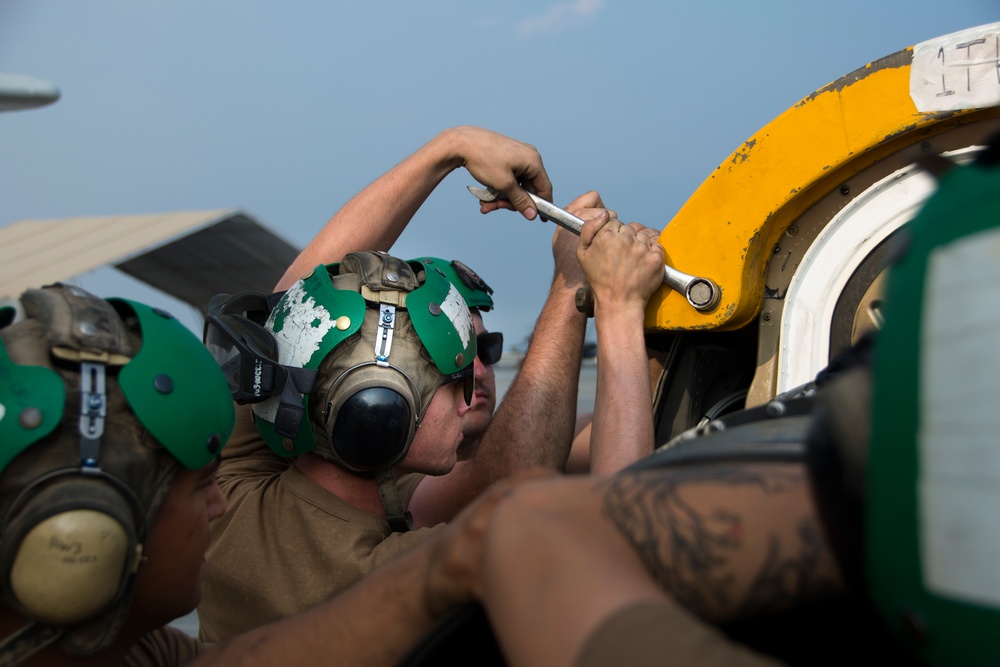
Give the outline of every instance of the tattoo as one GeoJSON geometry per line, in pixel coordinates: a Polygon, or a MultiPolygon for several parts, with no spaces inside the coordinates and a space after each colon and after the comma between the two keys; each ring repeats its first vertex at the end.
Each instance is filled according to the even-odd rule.
{"type": "Polygon", "coordinates": [[[829,569],[830,557],[820,529],[812,519],[803,518],[795,531],[799,545],[785,544],[776,532],[767,537],[767,553],[762,566],[745,594],[739,594],[733,568],[745,544],[745,518],[737,502],[726,503],[726,488],[754,489],[767,496],[786,494],[805,483],[803,472],[795,467],[727,466],[680,468],[616,477],[604,496],[603,511],[635,549],[645,565],[657,582],[685,607],[705,617],[727,617],[788,607],[820,588],[827,590],[836,584],[836,574],[829,569]],[[697,508],[690,502],[692,490],[699,490],[713,493],[711,507],[706,510],[702,501],[697,508]]]}
{"type": "Polygon", "coordinates": [[[739,613],[745,615],[791,607],[801,600],[819,595],[832,594],[837,589],[836,582],[826,567],[827,548],[819,527],[813,519],[803,518],[798,524],[799,552],[782,558],[779,541],[776,536],[770,536],[767,557],[740,606],[739,613]]]}

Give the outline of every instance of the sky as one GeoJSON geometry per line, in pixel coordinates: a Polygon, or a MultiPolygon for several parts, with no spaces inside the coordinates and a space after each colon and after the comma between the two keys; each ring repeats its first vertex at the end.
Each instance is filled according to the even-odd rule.
{"type": "MultiPolygon", "coordinates": [[[[0,227],[19,220],[228,208],[244,210],[301,248],[350,197],[445,128],[465,124],[485,127],[537,146],[554,186],[556,203],[564,205],[581,192],[596,188],[620,218],[662,228],[717,165],[766,123],[810,93],[877,58],[940,35],[1000,20],[998,0],[908,0],[639,2],[630,0],[381,2],[221,0],[0,0],[0,71],[40,77],[57,85],[63,98],[46,108],[0,114],[0,227]]],[[[418,213],[392,252],[404,258],[427,255],[462,259],[495,289],[496,310],[485,321],[515,346],[528,336],[552,280],[551,226],[506,211],[483,216],[465,187],[475,182],[463,169],[447,177],[418,213]]],[[[112,270],[81,277],[80,283],[104,296],[127,296],[183,309],[112,270]]]]}

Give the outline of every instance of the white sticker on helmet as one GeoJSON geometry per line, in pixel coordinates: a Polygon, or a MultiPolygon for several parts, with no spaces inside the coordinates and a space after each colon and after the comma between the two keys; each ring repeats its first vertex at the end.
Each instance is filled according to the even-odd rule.
{"type": "Polygon", "coordinates": [[[326,333],[335,326],[337,317],[332,315],[326,308],[318,304],[313,297],[307,295],[302,281],[298,281],[289,290],[278,306],[270,315],[267,325],[273,332],[278,345],[280,364],[300,368],[304,367],[318,350],[326,333]],[[283,318],[280,331],[275,329],[275,323],[279,316],[283,318]]]}
{"type": "Polygon", "coordinates": [[[918,489],[921,535],[921,556],[927,588],[937,594],[1000,607],[1000,577],[996,574],[1000,557],[1000,453],[1000,411],[996,409],[997,379],[1000,375],[1000,356],[996,351],[996,336],[1000,323],[1000,230],[990,229],[937,248],[929,258],[921,335],[920,420],[918,432],[919,476],[918,489]]]}
{"type": "Polygon", "coordinates": [[[468,347],[474,327],[471,315],[464,299],[455,287],[449,283],[449,290],[444,300],[440,305],[441,309],[452,323],[461,339],[463,348],[468,347]]]}

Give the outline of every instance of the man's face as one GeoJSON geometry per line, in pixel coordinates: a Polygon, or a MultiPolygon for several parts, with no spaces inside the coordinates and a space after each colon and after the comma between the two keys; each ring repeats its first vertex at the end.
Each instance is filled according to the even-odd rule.
{"type": "Polygon", "coordinates": [[[136,592],[131,611],[160,625],[194,610],[201,598],[201,574],[209,541],[209,522],[223,514],[226,507],[226,501],[215,480],[218,462],[197,470],[181,469],[164,499],[144,549],[145,559],[139,570],[136,581],[136,592]]]}
{"type": "Polygon", "coordinates": [[[430,475],[441,475],[450,472],[457,462],[457,451],[463,439],[463,418],[470,408],[465,402],[463,384],[460,380],[442,385],[435,393],[412,442],[406,456],[398,468],[406,472],[420,472],[430,475]]]}
{"type": "MultiPolygon", "coordinates": [[[[496,389],[495,374],[492,366],[485,365],[478,357],[474,360],[475,380],[475,390],[472,404],[464,417],[463,430],[466,441],[459,453],[460,461],[471,457],[471,449],[482,436],[490,425],[496,405],[496,389]]],[[[484,325],[481,314],[477,310],[472,312],[476,334],[480,335],[488,332],[484,325]]]]}

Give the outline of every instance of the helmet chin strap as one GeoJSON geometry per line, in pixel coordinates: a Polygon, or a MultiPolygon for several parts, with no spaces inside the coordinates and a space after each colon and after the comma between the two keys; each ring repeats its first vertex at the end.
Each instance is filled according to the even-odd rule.
{"type": "Polygon", "coordinates": [[[34,622],[26,625],[0,642],[0,664],[7,665],[15,665],[23,661],[51,644],[61,637],[65,629],[34,622]]]}
{"type": "Polygon", "coordinates": [[[403,509],[391,468],[383,468],[377,473],[376,478],[380,497],[389,525],[394,532],[406,532],[413,529],[414,525],[411,513],[403,509]]]}

